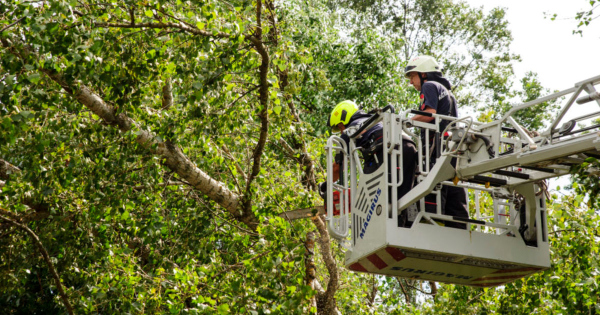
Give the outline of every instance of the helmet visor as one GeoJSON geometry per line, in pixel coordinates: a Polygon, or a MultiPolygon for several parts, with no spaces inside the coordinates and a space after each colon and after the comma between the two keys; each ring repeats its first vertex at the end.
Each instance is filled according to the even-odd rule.
{"type": "Polygon", "coordinates": [[[405,73],[406,73],[416,68],[418,66],[412,65],[408,66],[405,68],[405,73]]]}
{"type": "Polygon", "coordinates": [[[416,68],[417,66],[412,65],[405,67],[405,77],[408,78],[410,77],[410,72],[416,68]]]}

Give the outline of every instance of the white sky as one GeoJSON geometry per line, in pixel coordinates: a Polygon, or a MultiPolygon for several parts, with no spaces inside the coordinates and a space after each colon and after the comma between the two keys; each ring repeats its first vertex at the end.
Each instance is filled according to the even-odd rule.
{"type": "Polygon", "coordinates": [[[514,65],[516,74],[519,79],[528,71],[536,72],[543,86],[552,90],[562,90],[572,87],[574,83],[596,76],[600,74],[600,18],[595,20],[588,26],[583,28],[583,36],[571,34],[577,24],[573,18],[577,12],[591,7],[588,1],[582,0],[465,0],[473,7],[479,7],[483,6],[486,11],[496,7],[503,7],[507,9],[507,19],[514,39],[511,47],[511,51],[520,55],[523,61],[514,65]],[[555,21],[544,18],[544,12],[559,15],[555,21]]]}
{"type": "MultiPolygon", "coordinates": [[[[571,87],[576,83],[589,78],[600,75],[600,18],[596,19],[588,26],[582,28],[583,36],[571,32],[576,29],[577,23],[573,18],[578,11],[591,8],[588,1],[582,0],[465,0],[473,7],[482,7],[487,11],[496,7],[505,7],[507,13],[506,17],[514,39],[511,47],[511,51],[520,55],[523,62],[515,63],[514,67],[516,76],[520,79],[528,71],[536,72],[542,85],[551,90],[563,90],[571,87]],[[558,14],[557,19],[553,21],[549,18],[545,18],[544,11],[550,16],[554,13],[558,14]]],[[[550,180],[550,189],[569,184],[569,176],[550,180]]],[[[581,109],[587,112],[599,110],[589,104],[581,109]]],[[[569,114],[563,120],[571,118],[569,114]]]]}

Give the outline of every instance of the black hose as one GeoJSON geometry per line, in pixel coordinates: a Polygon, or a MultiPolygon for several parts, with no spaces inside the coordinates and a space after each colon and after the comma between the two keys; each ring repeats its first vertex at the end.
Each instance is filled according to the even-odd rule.
{"type": "Polygon", "coordinates": [[[392,112],[390,113],[395,113],[395,110],[393,106],[392,105],[388,105],[384,107],[381,111],[382,112],[387,112],[385,111],[389,110],[392,112]]]}
{"type": "Polygon", "coordinates": [[[392,105],[388,105],[379,111],[379,110],[363,123],[360,128],[351,135],[349,135],[350,138],[354,138],[361,134],[371,123],[375,121],[380,117],[380,113],[390,110],[391,113],[395,113],[395,111],[392,105]]]}
{"type": "Polygon", "coordinates": [[[489,138],[481,135],[474,135],[475,138],[481,139],[485,143],[489,157],[492,158],[496,157],[495,156],[495,153],[493,149],[493,144],[489,138]]]}

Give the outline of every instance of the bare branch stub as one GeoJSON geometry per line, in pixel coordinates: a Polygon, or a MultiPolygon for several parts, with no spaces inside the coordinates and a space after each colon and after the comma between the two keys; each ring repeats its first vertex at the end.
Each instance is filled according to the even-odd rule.
{"type": "Polygon", "coordinates": [[[172,86],[171,79],[167,77],[165,84],[162,89],[162,109],[164,110],[168,110],[173,104],[172,86]]]}

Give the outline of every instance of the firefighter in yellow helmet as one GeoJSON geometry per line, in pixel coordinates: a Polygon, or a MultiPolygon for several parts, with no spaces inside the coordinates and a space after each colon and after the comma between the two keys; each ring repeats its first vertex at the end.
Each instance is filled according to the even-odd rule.
{"type": "MultiPolygon", "coordinates": [[[[418,110],[434,114],[439,114],[447,116],[458,117],[457,101],[451,91],[452,88],[450,82],[443,76],[441,68],[434,57],[423,55],[415,58],[409,61],[405,69],[405,75],[409,80],[411,85],[420,92],[420,101],[418,110]]],[[[466,201],[466,193],[464,188],[444,185],[441,190],[441,209],[443,214],[461,217],[468,217],[466,201]]],[[[434,133],[430,131],[430,138],[425,140],[425,132],[421,132],[421,138],[423,145],[423,153],[427,152],[425,146],[429,146],[430,156],[430,169],[432,168],[440,154],[441,141],[439,141],[444,135],[436,138],[434,133]]],[[[425,197],[426,211],[435,213],[437,207],[435,194],[432,194],[425,197]]],[[[430,116],[422,115],[415,115],[412,119],[417,121],[428,122],[432,122],[435,118],[430,116]]],[[[445,222],[446,226],[458,228],[466,228],[466,224],[451,222],[445,222]]],[[[445,120],[440,121],[440,131],[444,130],[451,121],[445,120]]],[[[455,157],[452,161],[452,166],[457,166],[455,157]]]]}
{"type": "MultiPolygon", "coordinates": [[[[363,164],[363,174],[369,174],[376,171],[383,163],[383,124],[380,122],[364,132],[355,140],[356,147],[362,148],[363,164]]],[[[354,126],[358,127],[373,115],[366,113],[359,108],[357,104],[350,100],[346,100],[339,103],[335,106],[328,119],[327,123],[334,133],[342,132],[340,137],[345,141],[349,150],[350,136],[343,132],[348,128],[354,126]]],[[[416,167],[416,150],[415,145],[411,138],[403,133],[403,163],[402,168],[404,181],[398,190],[398,198],[404,196],[413,186],[416,167]]],[[[338,181],[340,173],[339,170],[343,156],[342,154],[337,154],[333,166],[333,182],[338,181]]],[[[326,183],[321,183],[319,188],[322,196],[324,196],[326,189],[326,183]]]]}
{"type": "MultiPolygon", "coordinates": [[[[359,109],[358,105],[354,101],[346,100],[339,103],[335,106],[328,119],[328,126],[331,127],[333,133],[342,133],[340,137],[346,142],[348,149],[350,140],[349,136],[344,132],[347,127],[358,126],[372,116],[359,109]]],[[[383,123],[379,123],[367,130],[356,141],[356,146],[366,148],[381,140],[383,136],[383,123]]],[[[381,163],[376,163],[383,160],[378,156],[374,156],[365,157],[363,170],[366,175],[376,170],[381,163]]],[[[334,171],[334,181],[339,180],[339,167],[343,156],[339,154],[335,156],[334,171]]]]}

